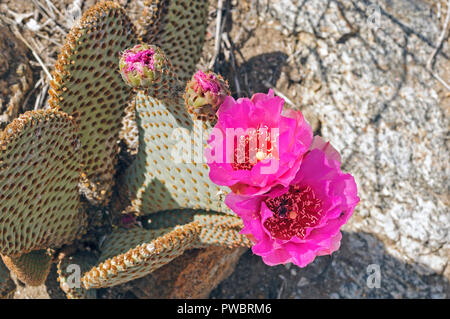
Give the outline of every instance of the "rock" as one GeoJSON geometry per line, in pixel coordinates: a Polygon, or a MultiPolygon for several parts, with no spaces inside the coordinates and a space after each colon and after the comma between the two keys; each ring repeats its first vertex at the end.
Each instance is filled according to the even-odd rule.
{"type": "Polygon", "coordinates": [[[391,255],[386,249],[384,243],[371,234],[363,232],[350,232],[344,231],[341,247],[332,257],[328,256],[317,257],[315,261],[303,269],[293,265],[289,270],[282,266],[269,267],[262,262],[261,258],[248,252],[240,260],[234,273],[217,287],[210,295],[213,298],[245,299],[250,298],[291,298],[298,299],[321,298],[398,298],[448,298],[450,294],[450,283],[443,275],[437,275],[419,264],[409,264],[391,255]],[[294,268],[298,270],[295,275],[291,272],[294,268]],[[420,266],[423,271],[417,271],[420,266]]]}
{"type": "Polygon", "coordinates": [[[218,247],[209,247],[211,248],[193,250],[186,252],[183,256],[179,257],[167,265],[160,268],[150,275],[141,279],[135,280],[130,291],[139,298],[175,299],[192,299],[207,298],[209,294],[220,282],[228,277],[233,271],[240,257],[247,249],[245,248],[237,248],[233,249],[218,247]]]}
{"type": "MultiPolygon", "coordinates": [[[[322,136],[331,142],[342,154],[344,170],[356,176],[361,201],[349,225],[349,230],[372,233],[382,240],[389,252],[397,251],[405,261],[424,265],[430,273],[443,274],[449,260],[450,245],[448,197],[449,155],[447,136],[449,124],[448,109],[448,92],[437,82],[426,68],[427,61],[434,49],[443,26],[446,10],[426,1],[379,1],[375,4],[345,0],[331,3],[325,0],[311,1],[280,0],[276,1],[259,1],[267,18],[275,20],[291,33],[295,31],[300,41],[295,58],[290,55],[292,69],[300,64],[304,82],[296,88],[302,104],[319,119],[322,136]],[[317,80],[321,85],[318,91],[317,80]]],[[[449,42],[445,40],[434,62],[434,71],[450,84],[449,42]]]]}

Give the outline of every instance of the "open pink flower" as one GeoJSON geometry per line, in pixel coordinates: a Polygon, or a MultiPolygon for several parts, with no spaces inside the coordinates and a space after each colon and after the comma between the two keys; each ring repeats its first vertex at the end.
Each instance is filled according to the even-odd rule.
{"type": "Polygon", "coordinates": [[[244,195],[264,194],[276,185],[288,186],[298,172],[304,153],[309,149],[312,139],[312,130],[300,111],[288,110],[283,111],[284,100],[275,96],[271,89],[268,94],[257,93],[251,99],[241,98],[236,101],[231,97],[227,97],[217,112],[218,121],[211,134],[205,154],[210,170],[210,178],[216,184],[230,187],[234,193],[244,195]]]}
{"type": "Polygon", "coordinates": [[[283,264],[291,262],[303,268],[313,261],[316,256],[330,254],[339,248],[342,235],[340,231],[341,226],[347,222],[359,201],[356,184],[352,175],[340,172],[340,155],[329,143],[325,143],[320,137],[315,137],[310,150],[305,156],[296,177],[292,180],[289,186],[283,186],[275,187],[266,194],[254,196],[244,196],[230,193],[226,199],[227,205],[238,215],[242,218],[245,226],[241,233],[248,235],[255,243],[251,250],[256,254],[262,257],[264,262],[269,265],[283,264]]]}

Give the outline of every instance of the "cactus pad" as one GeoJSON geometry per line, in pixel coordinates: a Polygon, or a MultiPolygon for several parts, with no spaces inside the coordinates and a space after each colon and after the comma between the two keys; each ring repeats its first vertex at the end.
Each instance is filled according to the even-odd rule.
{"type": "Polygon", "coordinates": [[[205,248],[211,246],[220,246],[229,248],[242,247],[251,247],[251,242],[246,236],[239,233],[243,227],[242,219],[236,216],[228,215],[212,212],[189,210],[176,210],[174,211],[157,213],[150,216],[148,227],[150,229],[154,229],[172,227],[193,222],[198,222],[200,229],[200,233],[197,241],[193,243],[193,248],[205,248]]]}
{"type": "Polygon", "coordinates": [[[136,159],[125,173],[121,196],[131,200],[131,206],[139,214],[148,214],[160,211],[181,208],[202,209],[234,214],[224,203],[221,195],[227,190],[223,187],[217,186],[209,179],[209,168],[203,158],[203,154],[211,126],[207,123],[193,119],[193,115],[189,114],[184,105],[184,101],[181,96],[176,100],[161,100],[153,97],[141,90],[136,96],[136,121],[139,133],[139,149],[136,159]]]}
{"type": "Polygon", "coordinates": [[[100,264],[92,269],[83,276],[82,281],[86,289],[95,288],[110,287],[142,277],[161,267],[180,255],[193,244],[199,232],[198,223],[194,222],[183,226],[171,229],[159,230],[147,230],[140,228],[135,228],[128,230],[119,230],[111,234],[104,244],[104,248],[99,260],[100,264]]]}
{"type": "Polygon", "coordinates": [[[118,146],[117,142],[121,125],[121,121],[132,92],[130,87],[125,84],[117,70],[121,51],[137,43],[134,26],[118,3],[108,1],[98,3],[84,14],[79,24],[71,30],[56,64],[50,91],[50,105],[72,115],[77,122],[80,132],[83,177],[81,187],[87,198],[95,204],[101,204],[106,203],[114,183],[113,179],[115,172],[116,156],[118,152],[118,146]]]}
{"type": "Polygon", "coordinates": [[[0,138],[0,254],[17,257],[28,252],[60,246],[71,242],[76,238],[85,220],[85,215],[79,211],[79,201],[78,184],[80,173],[79,162],[80,158],[78,150],[79,144],[75,126],[71,117],[66,114],[56,110],[39,110],[25,113],[8,125],[0,138]]]}
{"type": "Polygon", "coordinates": [[[40,250],[38,251],[33,251],[29,253],[21,255],[20,257],[12,257],[2,256],[3,261],[8,268],[16,275],[19,280],[28,285],[33,286],[38,286],[43,284],[47,278],[48,274],[49,274],[52,261],[52,255],[45,250],[40,250]]]}
{"type": "Polygon", "coordinates": [[[146,8],[138,24],[139,32],[144,42],[153,44],[159,46],[167,55],[173,66],[173,70],[176,72],[179,79],[184,82],[190,79],[200,58],[206,34],[209,3],[209,0],[147,0],[144,4],[146,8]]]}

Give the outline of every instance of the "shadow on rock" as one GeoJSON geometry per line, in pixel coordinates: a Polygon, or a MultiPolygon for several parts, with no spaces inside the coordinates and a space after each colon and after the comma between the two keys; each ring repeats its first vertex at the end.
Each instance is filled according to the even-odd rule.
{"type": "Polygon", "coordinates": [[[285,53],[275,51],[254,56],[247,61],[238,66],[236,71],[231,67],[231,63],[227,61],[224,65],[218,68],[218,72],[222,74],[227,80],[230,85],[233,97],[250,97],[254,94],[260,92],[267,92],[270,87],[275,87],[281,75],[283,66],[285,65],[288,57],[285,53]]]}
{"type": "Polygon", "coordinates": [[[282,265],[274,267],[265,266],[260,257],[252,254],[251,250],[241,257],[234,273],[211,293],[210,298],[299,298],[303,299],[314,298],[448,298],[450,291],[450,283],[444,276],[438,275],[420,265],[405,263],[390,255],[382,242],[372,235],[364,232],[358,233],[343,232],[343,237],[340,250],[330,256],[319,257],[311,264],[303,269],[293,265],[282,265]],[[379,268],[379,288],[376,287],[375,272],[379,268]]]}

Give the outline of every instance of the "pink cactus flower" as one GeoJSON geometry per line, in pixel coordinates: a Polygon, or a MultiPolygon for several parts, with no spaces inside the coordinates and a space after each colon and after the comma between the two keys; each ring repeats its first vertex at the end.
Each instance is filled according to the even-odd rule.
{"type": "Polygon", "coordinates": [[[225,200],[228,206],[243,219],[244,227],[241,233],[249,236],[256,243],[252,248],[253,253],[260,256],[267,265],[276,265],[292,262],[300,267],[304,267],[313,261],[317,256],[330,254],[339,249],[341,237],[340,229],[349,219],[359,201],[357,194],[357,187],[353,177],[349,174],[344,174],[340,168],[340,155],[329,143],[325,143],[320,137],[315,137],[310,150],[304,157],[299,170],[289,186],[283,186],[275,187],[266,194],[254,196],[246,196],[230,193],[225,200]]]}
{"type": "Polygon", "coordinates": [[[193,114],[196,119],[215,123],[217,118],[216,115],[218,109],[228,95],[230,95],[228,84],[221,76],[210,71],[205,73],[199,69],[187,84],[184,96],[186,107],[189,113],[193,114]]]}
{"type": "Polygon", "coordinates": [[[287,110],[283,111],[284,100],[275,96],[271,89],[268,94],[257,93],[251,99],[241,98],[236,101],[231,96],[227,96],[217,112],[217,123],[212,131],[205,154],[210,170],[210,178],[216,184],[230,187],[234,193],[242,195],[251,195],[264,194],[276,185],[288,186],[294,178],[300,167],[304,153],[309,149],[312,139],[312,130],[300,111],[287,110]]]}

